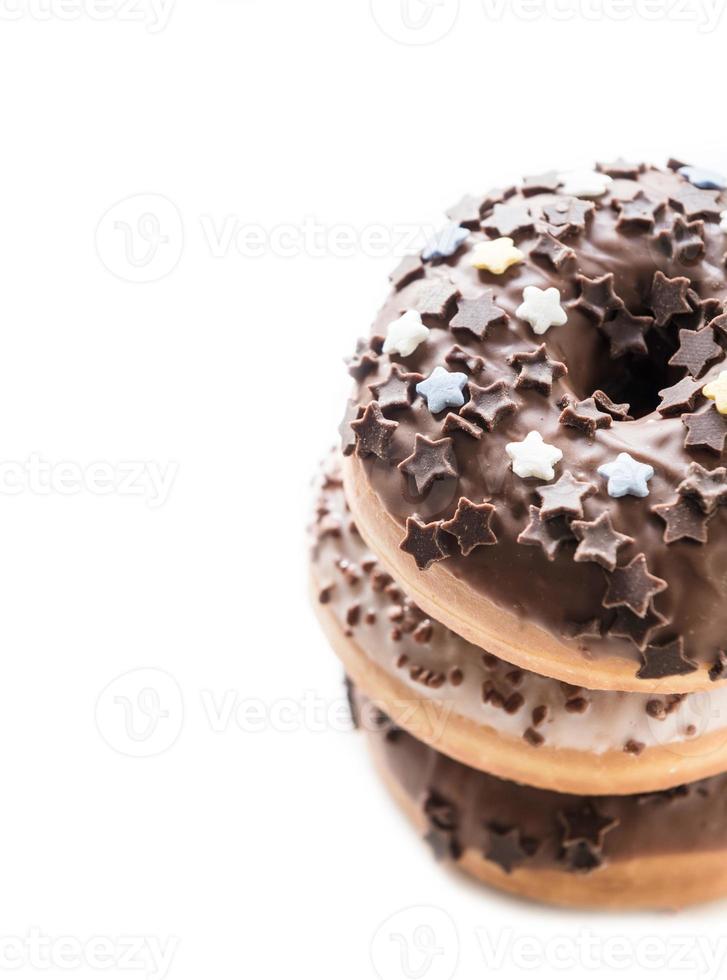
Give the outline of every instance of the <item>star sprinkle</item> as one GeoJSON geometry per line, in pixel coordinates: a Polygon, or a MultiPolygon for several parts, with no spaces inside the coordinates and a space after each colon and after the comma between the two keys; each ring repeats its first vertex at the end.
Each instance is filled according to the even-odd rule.
{"type": "Polygon", "coordinates": [[[515,353],[508,358],[508,363],[519,370],[519,375],[514,386],[519,389],[533,388],[545,396],[550,395],[554,381],[567,374],[566,364],[549,359],[546,352],[546,345],[542,344],[535,351],[515,353]]]}
{"type": "Polygon", "coordinates": [[[555,475],[554,466],[564,457],[561,450],[544,442],[539,432],[531,431],[523,441],[506,444],[506,451],[512,462],[513,473],[524,479],[531,478],[537,478],[549,481],[553,479],[555,475]]]}
{"type": "Polygon", "coordinates": [[[610,397],[603,391],[598,390],[593,393],[593,399],[597,407],[611,415],[614,419],[624,421],[631,421],[632,419],[629,414],[630,408],[629,403],[614,403],[610,397]]]}
{"type": "Polygon", "coordinates": [[[641,173],[646,169],[644,163],[633,163],[621,158],[619,158],[611,163],[598,163],[596,168],[598,171],[606,174],[614,179],[625,180],[636,180],[641,173]]]}
{"type": "Polygon", "coordinates": [[[599,475],[608,479],[608,493],[613,498],[618,498],[628,495],[644,498],[649,495],[648,481],[652,479],[655,474],[655,470],[651,465],[639,462],[633,458],[630,454],[622,452],[618,456],[615,461],[603,465],[598,468],[599,475]]]}
{"type": "Polygon", "coordinates": [[[506,828],[489,827],[489,843],[484,855],[487,860],[498,865],[505,873],[510,874],[515,867],[523,862],[529,855],[524,848],[521,836],[517,828],[506,828]]]}
{"type": "Polygon", "coordinates": [[[667,618],[657,611],[651,602],[645,617],[638,617],[630,610],[621,606],[617,611],[615,619],[609,629],[609,633],[613,636],[629,640],[642,652],[650,643],[654,633],[668,622],[667,618]]]}
{"type": "Polygon", "coordinates": [[[589,198],[599,197],[605,194],[613,183],[613,179],[606,174],[596,171],[578,170],[559,175],[562,186],[562,193],[566,195],[589,198]]]}
{"type": "Polygon", "coordinates": [[[679,169],[679,174],[685,177],[691,184],[700,189],[705,190],[723,190],[727,189],[727,178],[718,173],[708,170],[691,166],[684,166],[679,169]]]}
{"type": "Polygon", "coordinates": [[[642,665],[636,676],[641,679],[657,680],[673,676],[683,676],[694,672],[698,669],[696,664],[686,658],[684,654],[684,640],[679,637],[663,646],[649,646],[642,654],[642,665]]]}
{"type": "Polygon", "coordinates": [[[703,237],[704,233],[704,223],[700,220],[688,224],[680,214],[675,219],[670,229],[663,229],[656,235],[656,240],[666,254],[684,264],[693,264],[704,256],[706,249],[703,237]]]}
{"type": "Polygon", "coordinates": [[[379,341],[383,342],[383,338],[374,337],[370,338],[361,338],[357,342],[354,355],[346,361],[349,374],[358,381],[362,380],[369,374],[377,369],[380,350],[379,341]]]}
{"type": "Polygon", "coordinates": [[[470,335],[481,341],[485,339],[489,327],[507,322],[507,313],[495,304],[493,291],[489,289],[476,299],[461,299],[458,304],[456,314],[450,322],[450,328],[455,334],[464,333],[470,335]]]}
{"type": "Polygon", "coordinates": [[[611,516],[608,511],[604,511],[597,519],[589,522],[578,520],[572,522],[571,529],[580,543],[574,555],[574,561],[596,563],[613,572],[617,565],[619,551],[627,545],[634,543],[634,539],[618,532],[613,527],[611,516]]]}
{"type": "Polygon", "coordinates": [[[705,397],[710,400],[714,401],[718,412],[722,415],[727,415],[727,371],[722,371],[716,379],[705,386],[702,390],[705,397]]]}
{"type": "Polygon", "coordinates": [[[702,383],[686,375],[681,381],[671,387],[660,390],[658,394],[663,399],[657,410],[664,416],[677,415],[693,409],[697,398],[702,393],[702,383]]]}
{"type": "Polygon", "coordinates": [[[534,220],[528,207],[522,204],[506,204],[495,204],[492,215],[481,223],[481,228],[494,238],[512,237],[532,231],[534,224],[534,220]]]}
{"type": "Polygon", "coordinates": [[[404,473],[413,478],[416,488],[417,494],[421,496],[429,490],[435,481],[450,478],[456,478],[458,475],[456,459],[451,438],[433,441],[417,433],[415,437],[414,453],[398,464],[398,468],[404,473]]]}
{"type": "Polygon", "coordinates": [[[375,455],[382,460],[388,460],[390,453],[391,441],[399,423],[385,419],[377,402],[372,401],[366,408],[361,418],[350,422],[350,426],[356,436],[356,450],[358,456],[364,458],[371,455],[375,455]]]}
{"type": "Polygon", "coordinates": [[[581,803],[575,808],[560,811],[558,815],[563,831],[561,843],[566,846],[582,843],[590,844],[597,850],[601,850],[603,846],[605,835],[618,825],[618,820],[599,813],[593,801],[589,799],[581,803]]]}
{"type": "Polygon", "coordinates": [[[400,290],[410,283],[424,274],[424,267],[420,258],[418,255],[409,255],[402,258],[399,264],[388,277],[396,290],[400,290]]]}
{"type": "Polygon", "coordinates": [[[442,431],[447,434],[452,434],[456,433],[465,434],[478,440],[482,439],[483,431],[480,427],[456,414],[452,413],[448,413],[443,424],[442,431]]]}
{"type": "Polygon", "coordinates": [[[540,516],[542,520],[549,520],[561,516],[568,516],[572,518],[583,518],[583,501],[597,492],[597,487],[591,483],[577,481],[570,471],[566,471],[555,483],[536,488],[536,492],[541,500],[540,516]]]}
{"type": "Polygon", "coordinates": [[[693,461],[689,466],[686,477],[677,488],[677,492],[681,495],[694,499],[705,514],[710,515],[714,513],[718,507],[727,504],[727,469],[720,467],[710,471],[693,461]]]}
{"type": "Polygon", "coordinates": [[[406,523],[406,536],[399,545],[400,549],[413,557],[419,569],[425,571],[434,563],[450,556],[441,529],[441,522],[424,523],[415,517],[408,517],[406,523]]]}
{"type": "Polygon", "coordinates": [[[574,250],[566,246],[556,238],[548,233],[542,233],[532,250],[530,256],[545,260],[555,271],[560,271],[570,262],[577,258],[574,250]]]}
{"type": "Polygon", "coordinates": [[[396,353],[403,357],[409,357],[429,335],[429,329],[422,323],[421,316],[417,311],[408,310],[397,320],[389,324],[385,341],[383,347],[383,352],[387,354],[396,353]]]}
{"type": "Polygon", "coordinates": [[[561,298],[559,290],[553,286],[544,290],[536,286],[526,286],[523,293],[523,302],[516,311],[516,316],[529,322],[535,334],[542,335],[552,326],[563,326],[567,321],[567,315],[560,304],[561,298]]]}
{"type": "Polygon", "coordinates": [[[595,210],[594,203],[580,201],[577,197],[564,198],[560,197],[551,204],[544,206],[543,210],[549,224],[557,229],[570,232],[581,232],[585,230],[587,220],[591,217],[595,210]]]}
{"type": "Polygon", "coordinates": [[[514,246],[513,238],[503,237],[491,241],[481,242],[476,245],[471,256],[471,263],[474,268],[486,271],[496,275],[502,275],[513,265],[523,262],[525,257],[523,252],[514,246]]]}
{"type": "Polygon", "coordinates": [[[607,315],[624,307],[623,300],[614,292],[614,273],[609,273],[599,278],[593,279],[580,275],[576,276],[576,281],[581,290],[579,298],[575,302],[575,307],[581,310],[593,318],[597,324],[602,324],[607,315]]]}
{"type": "Polygon", "coordinates": [[[469,386],[470,399],[461,411],[462,415],[475,421],[488,431],[492,431],[503,417],[518,408],[518,403],[510,397],[510,389],[507,383],[501,380],[483,388],[470,381],[469,386]]]}
{"type": "Polygon", "coordinates": [[[690,280],[685,277],[667,278],[660,270],[654,273],[651,290],[650,307],[655,315],[655,322],[657,326],[664,327],[674,315],[685,313],[691,313],[691,307],[687,300],[687,294],[690,288],[690,280]]]}
{"type": "Polygon", "coordinates": [[[569,402],[560,415],[559,421],[562,425],[582,430],[589,438],[593,438],[598,429],[611,427],[613,420],[610,414],[599,411],[595,399],[592,397],[587,399],[573,403],[569,402]]]}
{"type": "Polygon", "coordinates": [[[531,505],[529,509],[529,523],[517,538],[518,543],[527,546],[540,546],[549,561],[554,561],[560,548],[565,543],[573,539],[573,535],[567,519],[560,517],[550,520],[544,520],[539,509],[531,505]]]}
{"type": "Polygon", "coordinates": [[[447,364],[465,367],[471,375],[478,375],[484,370],[485,362],[483,358],[469,353],[457,345],[453,345],[445,355],[444,359],[447,364]]]}
{"type": "Polygon", "coordinates": [[[627,607],[638,617],[646,616],[650,603],[654,596],[667,589],[667,583],[649,572],[645,555],[641,553],[626,566],[616,568],[612,573],[607,573],[608,587],[602,604],[607,608],[627,607]]]}
{"type": "Polygon", "coordinates": [[[684,186],[670,196],[670,202],[674,208],[684,213],[688,220],[699,218],[720,220],[722,206],[718,203],[719,193],[715,191],[700,190],[690,186],[684,186]]]}
{"type": "Polygon", "coordinates": [[[417,393],[425,398],[430,412],[436,414],[448,408],[459,408],[463,406],[465,401],[463,391],[468,381],[468,375],[457,372],[449,372],[441,366],[437,366],[427,380],[419,382],[416,386],[417,393]]]}
{"type": "Polygon", "coordinates": [[[449,208],[446,213],[448,218],[457,225],[474,230],[478,228],[481,220],[481,217],[488,203],[487,197],[483,196],[478,197],[471,195],[465,195],[454,205],[449,208]]]}
{"type": "Polygon", "coordinates": [[[450,281],[443,279],[422,281],[420,288],[414,304],[417,312],[422,316],[428,316],[442,319],[446,317],[451,307],[460,295],[459,291],[450,281]]]}
{"type": "Polygon", "coordinates": [[[601,327],[602,332],[610,339],[610,355],[612,359],[617,359],[629,353],[643,355],[649,353],[644,336],[653,325],[653,318],[642,316],[633,316],[627,309],[620,309],[615,317],[603,323],[601,327]]]}
{"type": "Polygon", "coordinates": [[[443,523],[442,529],[456,538],[463,556],[467,556],[477,547],[497,544],[497,538],[491,528],[491,522],[495,512],[495,507],[489,503],[476,504],[464,497],[460,497],[457,509],[452,519],[443,523]]]}
{"type": "Polygon", "coordinates": [[[650,230],[654,228],[657,216],[665,207],[665,201],[653,202],[641,192],[630,201],[621,201],[617,202],[619,217],[617,221],[617,228],[636,229],[643,229],[650,230]]]}
{"type": "Polygon", "coordinates": [[[714,341],[714,331],[708,326],[697,331],[685,330],[679,330],[680,347],[670,360],[668,365],[685,367],[694,378],[699,378],[709,365],[725,357],[722,348],[714,341]]]}
{"type": "Polygon", "coordinates": [[[724,451],[725,439],[727,439],[727,420],[711,405],[707,410],[696,414],[690,414],[682,416],[682,420],[688,431],[684,447],[707,450],[719,455],[724,451]]]}
{"type": "Polygon", "coordinates": [[[670,503],[653,506],[652,511],[666,523],[663,541],[668,544],[684,539],[688,539],[701,543],[707,543],[707,517],[700,507],[688,497],[680,496],[670,503]]]}
{"type": "Polygon", "coordinates": [[[341,450],[344,456],[348,456],[352,454],[356,445],[356,435],[350,424],[359,418],[363,411],[361,407],[357,402],[349,400],[342,420],[338,429],[341,441],[341,450]]]}
{"type": "Polygon", "coordinates": [[[382,382],[368,386],[371,392],[383,411],[407,408],[412,404],[415,384],[424,379],[420,373],[407,373],[397,364],[392,364],[388,377],[382,382]]]}
{"type": "Polygon", "coordinates": [[[469,231],[452,222],[448,224],[433,236],[422,251],[421,259],[425,262],[453,257],[469,236],[469,231]]]}
{"type": "Polygon", "coordinates": [[[539,175],[526,177],[523,180],[522,192],[523,196],[527,197],[545,193],[555,193],[559,186],[560,181],[557,171],[550,171],[539,175]]]}

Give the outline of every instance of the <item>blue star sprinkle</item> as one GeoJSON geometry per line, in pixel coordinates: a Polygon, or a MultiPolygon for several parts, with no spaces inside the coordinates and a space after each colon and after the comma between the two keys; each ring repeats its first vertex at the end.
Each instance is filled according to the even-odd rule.
{"type": "Polygon", "coordinates": [[[454,223],[449,223],[429,240],[421,255],[422,261],[427,261],[448,258],[455,254],[467,238],[469,234],[469,230],[454,223]]]}
{"type": "Polygon", "coordinates": [[[611,497],[618,498],[628,495],[644,498],[649,495],[648,481],[655,475],[654,468],[650,465],[639,462],[627,453],[620,453],[615,461],[598,467],[598,474],[608,479],[608,492],[611,497]]]}
{"type": "Polygon", "coordinates": [[[700,189],[707,190],[723,190],[727,189],[727,178],[720,174],[715,172],[691,166],[684,166],[679,169],[679,173],[683,176],[694,186],[700,189]]]}
{"type": "Polygon", "coordinates": [[[463,388],[468,383],[468,377],[465,373],[449,372],[440,366],[434,369],[430,377],[416,385],[416,391],[426,399],[429,410],[434,414],[441,412],[447,408],[458,408],[463,406],[464,402],[463,388]]]}

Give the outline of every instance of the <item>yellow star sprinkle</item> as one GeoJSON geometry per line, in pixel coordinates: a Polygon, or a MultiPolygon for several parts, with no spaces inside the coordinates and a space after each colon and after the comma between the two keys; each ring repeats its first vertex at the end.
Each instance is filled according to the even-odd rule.
{"type": "Polygon", "coordinates": [[[471,262],[475,268],[487,271],[497,275],[503,274],[510,266],[522,262],[525,257],[522,251],[515,246],[511,238],[504,237],[491,241],[480,242],[476,245],[472,255],[471,262]]]}
{"type": "Polygon", "coordinates": [[[727,415],[727,371],[722,371],[716,380],[706,385],[703,389],[703,393],[707,398],[715,401],[717,410],[720,414],[727,415]]]}

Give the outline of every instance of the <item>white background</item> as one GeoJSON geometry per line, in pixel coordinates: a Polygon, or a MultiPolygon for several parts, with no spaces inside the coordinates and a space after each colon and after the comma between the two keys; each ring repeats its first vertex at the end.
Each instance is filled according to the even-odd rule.
{"type": "Polygon", "coordinates": [[[685,936],[681,977],[710,977],[705,941],[727,962],[723,907],[669,916],[625,917],[551,912],[475,888],[435,865],[370,773],[361,741],[342,722],[340,672],[307,606],[304,534],[311,474],[333,437],[349,382],[341,361],[368,325],[407,237],[434,223],[465,190],[482,191],[508,177],[624,155],[662,161],[671,153],[712,168],[724,167],[724,55],[727,24],[705,25],[713,4],[558,0],[545,5],[443,0],[435,7],[389,0],[163,0],[0,0],[2,199],[0,205],[0,635],[3,653],[0,686],[0,969],[22,976],[130,977],[159,978],[157,945],[165,949],[170,980],[309,977],[450,980],[490,975],[479,940],[500,943],[500,976],[654,976],[668,967],[663,945],[685,936]],[[409,939],[409,961],[400,962],[394,933],[409,939]],[[427,961],[417,947],[433,938],[440,952],[427,961]],[[591,954],[572,946],[586,931],[594,938],[591,954]],[[131,955],[128,936],[147,953],[131,955]]]}

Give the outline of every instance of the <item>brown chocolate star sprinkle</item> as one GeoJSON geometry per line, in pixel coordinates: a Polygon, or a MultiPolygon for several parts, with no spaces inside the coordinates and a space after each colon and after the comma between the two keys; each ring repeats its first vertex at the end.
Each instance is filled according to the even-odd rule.
{"type": "Polygon", "coordinates": [[[607,315],[624,307],[623,300],[617,296],[614,290],[614,276],[611,272],[599,278],[591,279],[582,275],[576,276],[576,281],[580,289],[580,295],[573,305],[594,319],[597,324],[602,324],[607,315]]]}
{"type": "Polygon", "coordinates": [[[492,205],[487,196],[464,195],[457,203],[449,208],[446,212],[447,217],[455,224],[474,230],[478,228],[483,214],[487,207],[492,205]]]}
{"type": "Polygon", "coordinates": [[[591,202],[584,201],[580,199],[571,197],[563,197],[558,199],[553,203],[544,207],[543,211],[549,224],[560,231],[577,232],[585,231],[586,221],[595,212],[595,205],[591,202]]]}
{"type": "Polygon", "coordinates": [[[461,410],[460,414],[475,421],[488,431],[492,431],[501,419],[518,407],[517,403],[510,396],[510,389],[507,383],[501,380],[483,388],[470,381],[469,386],[470,399],[461,410]]]}
{"type": "Polygon", "coordinates": [[[594,562],[613,572],[617,565],[619,551],[627,545],[634,543],[634,539],[618,532],[613,527],[611,515],[608,511],[604,511],[598,518],[592,521],[574,521],[571,525],[572,530],[579,543],[573,558],[577,562],[594,562]]]}
{"type": "Polygon", "coordinates": [[[686,477],[677,488],[677,492],[681,495],[695,500],[705,514],[710,515],[714,513],[718,507],[727,504],[727,469],[722,466],[710,471],[693,461],[689,466],[686,477]]]}
{"type": "Polygon", "coordinates": [[[341,450],[344,456],[348,456],[352,454],[355,448],[356,442],[356,435],[354,431],[351,427],[351,423],[360,417],[363,410],[357,402],[350,400],[347,403],[345,414],[339,426],[338,430],[341,442],[341,450]]]}
{"type": "Polygon", "coordinates": [[[394,288],[399,290],[424,274],[424,266],[419,255],[417,254],[403,257],[399,264],[390,275],[389,278],[394,288]]]}
{"type": "Polygon", "coordinates": [[[519,370],[519,375],[515,383],[515,387],[521,389],[532,388],[545,395],[550,395],[554,381],[567,374],[567,368],[563,363],[552,360],[547,356],[546,345],[542,344],[535,351],[515,353],[508,358],[508,363],[519,370]]]}
{"type": "Polygon", "coordinates": [[[607,574],[608,586],[603,602],[605,608],[628,607],[637,617],[644,617],[648,610],[651,599],[668,587],[665,581],[651,574],[648,570],[646,556],[642,553],[632,560],[628,565],[616,568],[613,572],[607,574]]]}
{"type": "Polygon", "coordinates": [[[423,495],[429,490],[435,481],[450,478],[456,478],[458,475],[456,458],[454,454],[452,439],[448,438],[433,441],[417,433],[415,437],[415,443],[414,452],[399,464],[400,471],[413,478],[418,495],[423,495]]]}
{"type": "Polygon", "coordinates": [[[459,821],[456,809],[442,794],[430,788],[423,804],[423,811],[429,826],[429,831],[425,838],[426,842],[431,846],[437,861],[449,858],[456,860],[461,856],[461,847],[457,841],[456,836],[459,821]]]}
{"type": "Polygon", "coordinates": [[[423,316],[445,319],[460,294],[458,289],[450,282],[446,280],[440,279],[438,280],[425,280],[422,284],[414,305],[415,310],[423,316]]]}
{"type": "Polygon", "coordinates": [[[599,813],[594,802],[588,799],[574,808],[561,811],[558,815],[563,830],[561,843],[565,846],[582,843],[587,843],[597,850],[602,849],[606,833],[618,826],[618,820],[599,813]]]}
{"type": "Polygon", "coordinates": [[[621,201],[617,202],[619,213],[617,228],[622,229],[637,230],[641,229],[650,230],[654,228],[657,215],[665,208],[665,202],[661,201],[654,202],[647,198],[642,192],[629,201],[621,201]]]}
{"type": "Polygon", "coordinates": [[[530,522],[517,538],[518,543],[529,546],[540,546],[550,562],[554,560],[561,545],[574,538],[568,522],[565,518],[559,517],[552,520],[542,520],[540,509],[531,505],[529,509],[530,522]]]}
{"type": "Polygon", "coordinates": [[[483,854],[486,859],[496,864],[505,872],[509,874],[528,857],[528,852],[524,849],[521,835],[517,828],[503,828],[492,824],[489,828],[489,843],[483,854]]]}
{"type": "Polygon", "coordinates": [[[714,333],[711,327],[707,326],[698,331],[684,330],[679,331],[680,347],[668,363],[672,366],[681,366],[686,367],[691,375],[696,378],[700,377],[709,365],[720,359],[724,358],[724,353],[721,347],[714,341],[714,333]]]}
{"type": "Polygon", "coordinates": [[[673,676],[682,676],[692,673],[698,669],[696,664],[685,657],[684,652],[684,642],[682,636],[663,646],[649,646],[642,654],[642,665],[636,675],[639,679],[651,679],[656,680],[673,676]]]}
{"type": "Polygon", "coordinates": [[[637,648],[643,651],[650,643],[654,633],[668,622],[667,618],[657,611],[651,602],[645,617],[638,617],[630,610],[624,607],[619,608],[614,620],[609,629],[609,633],[614,636],[632,641],[637,648]]]}
{"type": "Polygon", "coordinates": [[[666,254],[684,264],[693,264],[704,256],[706,249],[703,237],[704,233],[704,224],[701,220],[688,224],[682,216],[677,216],[670,229],[663,229],[656,235],[656,241],[666,254]]]}
{"type": "Polygon", "coordinates": [[[559,420],[562,425],[582,430],[589,438],[593,438],[597,429],[612,427],[613,420],[611,415],[600,411],[594,398],[592,397],[581,401],[567,404],[560,416],[559,420]]]}
{"type": "Polygon", "coordinates": [[[423,381],[423,375],[416,373],[409,373],[403,370],[399,364],[393,364],[388,376],[384,381],[374,385],[370,385],[369,389],[378,403],[382,411],[405,408],[411,405],[415,394],[414,389],[417,382],[423,381]]]}
{"type": "Polygon", "coordinates": [[[632,417],[629,415],[630,407],[629,403],[615,403],[604,391],[597,390],[593,393],[592,397],[597,407],[611,415],[615,420],[626,421],[631,421],[632,417]]]}
{"type": "Polygon", "coordinates": [[[442,524],[442,529],[456,538],[463,556],[468,556],[477,546],[493,545],[497,543],[497,538],[491,528],[491,522],[495,512],[495,507],[488,503],[475,504],[465,497],[461,497],[453,518],[442,524]]]}
{"type": "Polygon", "coordinates": [[[356,451],[358,456],[363,457],[374,455],[383,460],[389,459],[391,441],[399,423],[385,418],[378,403],[373,400],[366,408],[361,418],[351,422],[350,426],[356,437],[356,451]]]}
{"type": "Polygon", "coordinates": [[[483,431],[480,427],[456,414],[449,412],[444,420],[442,431],[447,434],[456,433],[463,433],[478,440],[482,439],[483,431]]]}
{"type": "Polygon", "coordinates": [[[508,318],[506,313],[494,303],[494,292],[489,289],[476,299],[462,299],[458,302],[457,311],[450,323],[450,329],[456,333],[462,332],[470,335],[481,341],[485,339],[489,326],[505,323],[508,318]]]}
{"type": "Polygon", "coordinates": [[[701,218],[719,220],[721,213],[724,209],[724,205],[719,205],[718,200],[720,195],[719,191],[701,190],[686,183],[683,188],[670,195],[669,201],[674,208],[684,214],[690,220],[701,218]]]}
{"type": "Polygon", "coordinates": [[[685,277],[667,278],[659,269],[654,275],[651,288],[650,307],[655,316],[655,322],[657,326],[664,327],[674,315],[691,312],[691,307],[687,299],[687,294],[690,288],[690,280],[685,277]]]}
{"type": "Polygon", "coordinates": [[[615,179],[636,180],[640,174],[646,170],[644,163],[633,163],[619,157],[618,159],[610,163],[597,163],[597,170],[615,179]]]}
{"type": "Polygon", "coordinates": [[[400,549],[413,557],[419,569],[425,571],[434,563],[449,557],[449,551],[441,527],[441,520],[425,524],[415,517],[408,517],[406,524],[406,535],[400,544],[400,549]]]}
{"type": "Polygon", "coordinates": [[[513,205],[505,203],[495,205],[491,216],[484,220],[481,224],[482,229],[492,238],[508,237],[515,238],[520,235],[530,232],[534,226],[534,220],[528,207],[524,205],[513,205]]]}
{"type": "Polygon", "coordinates": [[[653,317],[635,316],[625,309],[621,309],[614,318],[603,323],[601,327],[603,332],[610,340],[610,351],[612,359],[616,359],[630,353],[644,355],[649,352],[644,337],[645,333],[654,325],[653,317]]]}
{"type": "Polygon", "coordinates": [[[706,410],[696,414],[687,414],[682,417],[682,421],[687,429],[687,434],[684,447],[707,450],[720,456],[724,450],[725,439],[727,438],[727,417],[720,415],[712,403],[706,410]]]}
{"type": "Polygon", "coordinates": [[[457,345],[453,345],[445,355],[445,362],[450,365],[460,368],[465,368],[470,375],[477,375],[481,373],[485,365],[484,358],[470,354],[457,345]]]}
{"type": "Polygon", "coordinates": [[[578,481],[570,471],[566,471],[556,482],[538,487],[535,491],[541,500],[540,520],[549,520],[561,516],[567,516],[579,518],[583,517],[583,500],[597,492],[597,488],[594,484],[578,481]]]}
{"type": "Polygon", "coordinates": [[[526,177],[523,179],[522,194],[526,197],[533,196],[544,193],[555,193],[560,183],[559,176],[557,171],[550,171],[539,175],[526,177]]]}
{"type": "Polygon", "coordinates": [[[665,522],[664,541],[667,545],[683,539],[688,539],[704,544],[707,540],[707,517],[698,504],[688,497],[679,496],[672,503],[656,505],[651,510],[665,522]]]}
{"type": "Polygon", "coordinates": [[[663,399],[657,410],[664,416],[680,415],[694,408],[696,400],[701,393],[704,383],[696,380],[686,375],[680,382],[657,393],[663,399]]]}
{"type": "Polygon", "coordinates": [[[378,337],[360,338],[357,342],[353,356],[346,361],[349,373],[355,380],[360,381],[376,369],[383,344],[383,338],[378,337]]]}
{"type": "Polygon", "coordinates": [[[532,249],[530,255],[536,258],[543,259],[556,271],[562,270],[567,264],[575,259],[576,255],[575,251],[561,242],[549,233],[543,233],[539,238],[535,245],[532,249]]]}

